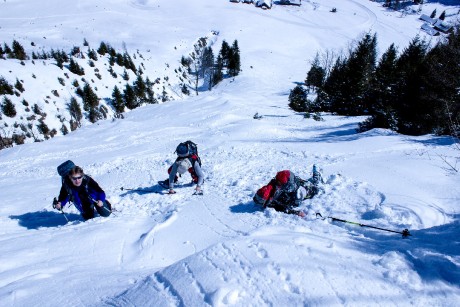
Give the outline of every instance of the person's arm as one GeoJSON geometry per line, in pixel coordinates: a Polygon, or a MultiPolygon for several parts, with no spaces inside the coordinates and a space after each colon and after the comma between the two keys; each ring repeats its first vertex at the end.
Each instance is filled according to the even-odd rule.
{"type": "Polygon", "coordinates": [[[65,185],[62,185],[60,191],[57,201],[56,205],[55,203],[55,208],[58,210],[60,210],[66,205],[69,200],[69,196],[67,191],[64,186],[65,185]]]}
{"type": "Polygon", "coordinates": [[[198,162],[195,162],[194,169],[196,176],[197,174],[198,179],[197,186],[196,185],[196,190],[200,190],[202,185],[203,185],[204,179],[204,174],[198,162]]]}
{"type": "Polygon", "coordinates": [[[96,181],[89,176],[85,176],[88,178],[88,192],[93,200],[96,201],[98,206],[101,207],[106,199],[106,195],[104,191],[99,185],[96,181]]]}
{"type": "Polygon", "coordinates": [[[174,162],[171,168],[171,170],[169,174],[169,189],[170,193],[174,193],[174,182],[176,177],[178,166],[176,162],[178,161],[174,162]]]}

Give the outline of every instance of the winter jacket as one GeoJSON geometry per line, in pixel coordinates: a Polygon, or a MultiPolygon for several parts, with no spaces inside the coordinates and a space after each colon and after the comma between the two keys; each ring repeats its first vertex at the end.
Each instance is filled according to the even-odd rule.
{"type": "MultiPolygon", "coordinates": [[[[204,181],[204,174],[198,161],[198,157],[196,155],[192,155],[192,156],[184,158],[189,160],[190,160],[192,167],[189,168],[188,171],[191,175],[193,182],[197,184],[197,186],[201,187],[204,181]]],[[[183,157],[178,157],[180,158],[177,158],[174,164],[170,167],[168,171],[169,173],[169,188],[172,189],[174,188],[174,184],[177,180],[177,178],[178,166],[181,160],[184,159],[183,157]]]]}
{"type": "Polygon", "coordinates": [[[285,170],[277,173],[276,177],[271,180],[268,184],[260,188],[256,193],[253,199],[255,203],[262,205],[265,207],[271,207],[278,211],[281,211],[287,213],[298,213],[291,208],[299,206],[303,199],[306,197],[307,193],[306,189],[300,183],[305,182],[289,170],[285,170]]]}
{"type": "Polygon", "coordinates": [[[83,175],[82,184],[78,187],[74,186],[70,179],[66,177],[63,181],[58,199],[58,200],[63,208],[69,201],[72,201],[77,209],[83,214],[88,212],[93,209],[94,205],[97,201],[105,201],[106,197],[105,193],[100,187],[97,182],[87,175],[83,175]]]}

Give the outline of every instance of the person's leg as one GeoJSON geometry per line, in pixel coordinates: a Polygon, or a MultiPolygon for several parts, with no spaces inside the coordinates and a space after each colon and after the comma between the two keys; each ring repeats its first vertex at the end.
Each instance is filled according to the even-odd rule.
{"type": "Polygon", "coordinates": [[[99,215],[103,217],[107,217],[110,216],[111,212],[111,205],[107,200],[103,202],[103,206],[101,207],[95,205],[95,207],[99,215]]]}
{"type": "Polygon", "coordinates": [[[89,210],[88,208],[88,210],[81,213],[82,216],[85,221],[90,219],[94,218],[94,210],[89,210]]]}

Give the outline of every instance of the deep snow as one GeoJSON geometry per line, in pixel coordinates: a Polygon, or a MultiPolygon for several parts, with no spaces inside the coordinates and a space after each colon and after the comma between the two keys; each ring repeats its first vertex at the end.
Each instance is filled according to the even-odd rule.
{"type": "MultiPolygon", "coordinates": [[[[205,306],[383,305],[456,306],[460,298],[459,174],[450,170],[447,163],[458,163],[459,147],[451,138],[430,136],[410,137],[380,129],[358,134],[355,129],[363,117],[343,117],[323,114],[324,121],[307,120],[287,107],[287,96],[297,82],[302,82],[315,52],[331,48],[342,49],[364,32],[376,31],[382,51],[393,41],[402,49],[419,31],[421,24],[416,15],[404,16],[384,9],[378,3],[362,0],[303,1],[301,7],[275,5],[272,10],[262,10],[250,5],[219,0],[182,0],[42,1],[8,0],[0,4],[0,25],[3,40],[48,38],[40,44],[62,48],[87,39],[95,44],[104,39],[120,49],[123,41],[130,50],[149,50],[158,63],[177,61],[197,38],[217,29],[216,53],[223,39],[230,42],[237,38],[241,50],[243,70],[237,78],[225,80],[212,91],[182,100],[142,107],[125,114],[125,119],[101,121],[45,142],[28,144],[0,151],[0,241],[0,306],[205,306]],[[50,205],[60,186],[56,166],[70,158],[98,181],[116,208],[113,216],[83,222],[73,207],[64,208],[70,223],[50,205]],[[302,207],[308,214],[305,219],[269,210],[263,211],[252,203],[252,195],[280,170],[289,169],[308,179],[313,164],[320,166],[326,182],[320,195],[305,202],[302,207]],[[160,195],[156,182],[167,177],[167,168],[175,160],[174,149],[178,143],[189,138],[198,143],[206,178],[203,197],[192,196],[193,186],[184,186],[174,195],[160,195]],[[365,224],[401,231],[407,227],[413,235],[405,240],[398,234],[315,218],[315,212],[365,224]],[[171,50],[181,42],[184,48],[176,53],[171,50]],[[264,117],[259,120],[252,119],[256,111],[264,117]],[[335,16],[329,12],[333,6],[339,11],[335,16]],[[135,192],[121,188],[141,188],[135,192]]],[[[442,11],[441,3],[424,5],[424,13],[430,14],[435,7],[442,11]]]]}

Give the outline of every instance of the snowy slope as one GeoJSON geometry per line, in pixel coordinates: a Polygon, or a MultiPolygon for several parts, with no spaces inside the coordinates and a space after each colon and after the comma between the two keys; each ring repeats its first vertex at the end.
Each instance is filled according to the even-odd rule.
{"type": "MultiPolygon", "coordinates": [[[[324,115],[324,121],[307,120],[287,107],[288,91],[304,79],[310,62],[317,51],[329,48],[345,48],[349,42],[368,30],[377,31],[381,50],[394,41],[402,47],[419,31],[420,23],[414,14],[400,19],[400,14],[387,11],[374,2],[354,0],[304,1],[301,7],[274,6],[272,10],[261,10],[249,5],[222,0],[168,1],[46,1],[42,4],[21,0],[0,3],[1,30],[6,39],[28,36],[38,40],[46,30],[55,35],[42,44],[53,46],[72,45],[85,37],[92,41],[109,40],[114,47],[124,41],[129,48],[151,49],[159,63],[177,58],[170,51],[182,41],[187,50],[197,38],[214,29],[220,33],[216,42],[238,40],[242,56],[243,71],[237,78],[224,81],[213,90],[194,97],[136,109],[126,114],[125,119],[106,120],[45,142],[24,145],[0,151],[0,241],[0,306],[205,306],[380,305],[455,306],[460,298],[460,251],[458,235],[459,174],[450,170],[446,161],[454,164],[459,155],[458,145],[449,138],[429,136],[411,137],[377,129],[358,135],[354,130],[363,118],[324,115]],[[113,216],[83,222],[74,207],[64,208],[69,222],[50,205],[61,184],[55,167],[67,159],[73,160],[99,182],[116,208],[113,216]],[[320,166],[326,181],[321,194],[301,206],[308,214],[305,219],[269,210],[263,211],[252,203],[253,194],[280,170],[289,169],[308,179],[313,164],[320,166]],[[167,177],[167,168],[175,160],[174,147],[187,138],[198,143],[206,178],[203,197],[192,196],[193,187],[185,185],[174,196],[160,195],[156,182],[167,177]],[[408,228],[413,236],[404,240],[398,234],[315,218],[316,213],[398,231],[408,228]],[[256,111],[264,117],[259,120],[252,119],[256,111]],[[337,7],[338,13],[331,18],[331,7],[337,7]]],[[[427,15],[436,7],[443,8],[439,3],[425,7],[427,15]]]]}

